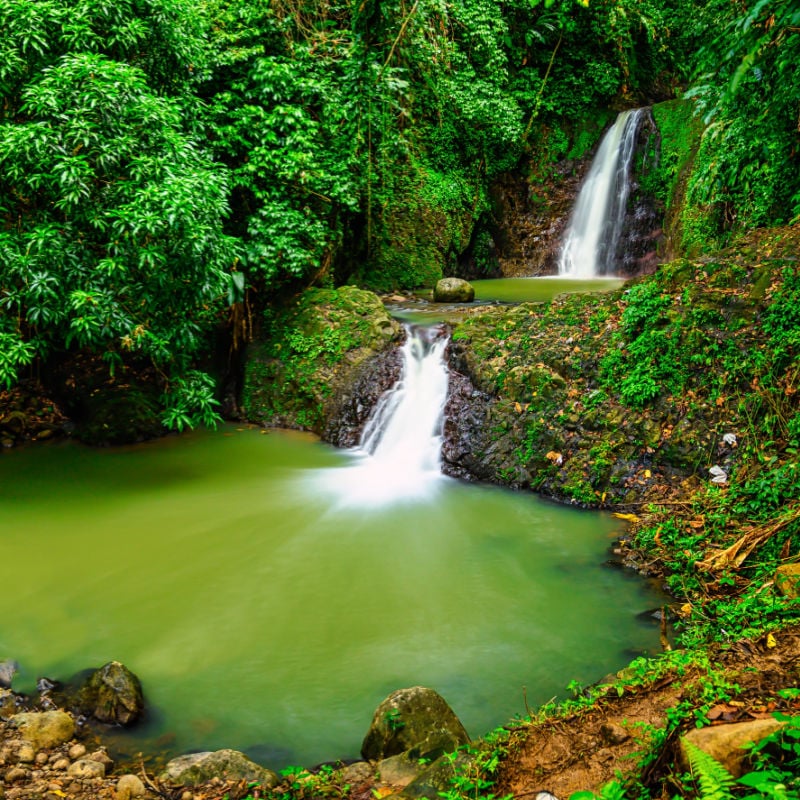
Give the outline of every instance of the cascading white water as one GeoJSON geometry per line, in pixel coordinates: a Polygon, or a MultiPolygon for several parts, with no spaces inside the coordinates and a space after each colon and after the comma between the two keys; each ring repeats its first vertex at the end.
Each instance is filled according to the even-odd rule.
{"type": "Polygon", "coordinates": [[[363,431],[359,447],[354,454],[359,460],[350,468],[323,471],[322,484],[336,493],[338,505],[383,505],[390,502],[426,497],[444,477],[441,472],[441,453],[443,414],[448,388],[448,374],[444,356],[448,340],[437,328],[406,326],[407,338],[402,348],[402,371],[399,381],[381,397],[363,431]]]}
{"type": "Polygon", "coordinates": [[[639,121],[643,108],[622,112],[604,137],[577,198],[559,256],[559,276],[585,278],[613,275],[618,244],[624,221],[630,186],[629,175],[639,121]]]}

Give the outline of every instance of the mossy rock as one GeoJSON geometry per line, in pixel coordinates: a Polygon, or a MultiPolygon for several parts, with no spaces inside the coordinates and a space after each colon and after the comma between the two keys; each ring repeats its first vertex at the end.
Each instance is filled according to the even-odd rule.
{"type": "Polygon", "coordinates": [[[431,688],[416,686],[392,692],[376,709],[370,728],[362,744],[362,757],[371,760],[378,760],[408,752],[412,758],[437,758],[444,753],[451,752],[469,741],[469,736],[458,718],[443,698],[431,688]]]}
{"type": "Polygon", "coordinates": [[[247,353],[242,404],[247,419],[268,426],[308,429],[322,435],[330,418],[335,415],[343,394],[376,355],[398,344],[402,336],[402,326],[389,316],[379,298],[372,293],[349,285],[338,289],[310,289],[270,320],[267,335],[252,345],[247,353]]]}

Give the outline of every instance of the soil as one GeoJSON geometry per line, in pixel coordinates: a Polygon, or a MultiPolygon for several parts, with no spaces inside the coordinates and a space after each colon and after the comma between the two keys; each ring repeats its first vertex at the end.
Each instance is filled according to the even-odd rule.
{"type": "MultiPolygon", "coordinates": [[[[501,797],[511,794],[514,798],[534,797],[540,792],[548,792],[563,800],[576,791],[596,791],[608,781],[637,772],[639,765],[637,756],[647,749],[648,730],[666,728],[668,710],[683,702],[691,706],[709,705],[708,697],[701,702],[699,696],[707,671],[694,667],[679,675],[669,675],[648,686],[628,689],[619,697],[615,690],[589,708],[560,719],[550,719],[518,729],[514,734],[509,756],[501,765],[495,795],[501,797]]],[[[725,670],[728,680],[738,687],[711,701],[706,716],[713,726],[752,719],[769,718],[775,710],[798,713],[799,702],[778,698],[777,690],[796,686],[800,675],[800,625],[775,634],[774,641],[765,636],[755,641],[746,641],[712,647],[710,654],[714,667],[725,670]]],[[[668,785],[678,759],[678,737],[691,725],[687,723],[669,734],[666,745],[645,772],[645,783],[651,787],[652,796],[659,796],[661,787],[668,785]]]]}

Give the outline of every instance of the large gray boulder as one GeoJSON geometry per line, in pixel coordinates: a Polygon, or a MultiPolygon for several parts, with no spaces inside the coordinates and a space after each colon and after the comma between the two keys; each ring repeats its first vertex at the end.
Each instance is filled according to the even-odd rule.
{"type": "Polygon", "coordinates": [[[258,783],[262,788],[273,789],[281,780],[276,773],[257,764],[238,751],[227,749],[217,751],[203,752],[181,756],[171,760],[166,766],[165,772],[161,775],[161,779],[184,785],[195,785],[216,778],[235,781],[245,780],[258,783]]]}
{"type": "Polygon", "coordinates": [[[140,681],[129,669],[119,662],[113,660],[92,673],[77,694],[77,704],[83,712],[102,722],[126,726],[135,723],[144,713],[144,700],[140,681]]]}
{"type": "Polygon", "coordinates": [[[59,710],[54,711],[21,713],[12,717],[11,722],[19,731],[22,738],[29,743],[37,750],[53,748],[65,743],[72,739],[75,733],[75,723],[70,714],[59,710]]]}
{"type": "Polygon", "coordinates": [[[375,711],[371,725],[362,745],[362,757],[371,760],[381,760],[407,751],[414,758],[434,759],[446,752],[451,752],[469,741],[469,737],[461,722],[443,698],[433,689],[417,686],[395,691],[384,700],[375,711]]]}
{"type": "Polygon", "coordinates": [[[464,303],[473,302],[475,295],[474,287],[468,282],[462,279],[450,277],[439,280],[434,288],[433,297],[434,302],[451,303],[464,303]]]}

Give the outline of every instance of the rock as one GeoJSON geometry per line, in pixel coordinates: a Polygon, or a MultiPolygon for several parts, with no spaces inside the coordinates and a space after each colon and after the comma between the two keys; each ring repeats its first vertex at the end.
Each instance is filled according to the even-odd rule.
{"type": "Polygon", "coordinates": [[[74,761],[80,759],[86,754],[87,750],[85,746],[80,743],[76,743],[69,748],[68,754],[70,759],[74,761]]]}
{"type": "Polygon", "coordinates": [[[689,761],[685,743],[689,742],[710,755],[736,778],[740,777],[745,770],[746,750],[742,748],[749,743],[756,743],[781,728],[785,724],[774,719],[759,719],[750,721],[713,726],[691,730],[680,739],[680,757],[684,766],[688,767],[689,761]]]}
{"type": "Polygon", "coordinates": [[[374,768],[368,763],[363,761],[359,761],[344,767],[340,772],[341,781],[343,784],[356,785],[370,782],[374,779],[375,772],[374,768]]]}
{"type": "Polygon", "coordinates": [[[144,701],[140,681],[130,670],[119,662],[111,661],[93,673],[78,693],[78,704],[82,711],[100,721],[125,726],[136,722],[144,713],[144,701]]]}
{"type": "Polygon", "coordinates": [[[62,757],[55,760],[52,765],[53,770],[58,771],[64,771],[68,770],[71,762],[67,759],[62,757]]]}
{"type": "Polygon", "coordinates": [[[67,775],[80,778],[105,778],[106,770],[105,764],[90,758],[83,758],[70,765],[67,771],[67,775]]]}
{"type": "Polygon", "coordinates": [[[17,755],[17,760],[21,763],[25,763],[29,764],[34,762],[36,755],[35,751],[32,745],[28,743],[24,743],[19,749],[17,755]]]}
{"type": "Polygon", "coordinates": [[[797,599],[800,595],[800,563],[784,564],[778,568],[774,577],[774,584],[779,593],[790,599],[797,599]]]}
{"type": "Polygon", "coordinates": [[[621,725],[611,722],[601,726],[600,733],[603,738],[608,744],[615,745],[621,744],[630,739],[630,733],[621,725]]]}
{"type": "Polygon", "coordinates": [[[376,768],[381,782],[393,786],[405,787],[417,778],[423,770],[418,760],[411,758],[406,752],[382,760],[378,763],[376,768]]]}
{"type": "Polygon", "coordinates": [[[67,712],[57,710],[42,712],[31,712],[18,714],[11,718],[12,723],[18,728],[21,736],[37,750],[55,747],[68,742],[75,734],[75,724],[73,719],[67,712]]]}
{"type": "Polygon", "coordinates": [[[376,708],[370,728],[362,744],[362,754],[365,759],[379,760],[408,751],[413,758],[436,758],[446,752],[451,752],[469,741],[469,736],[460,721],[442,697],[432,689],[418,686],[395,691],[376,708]]]}
{"type": "Polygon", "coordinates": [[[449,757],[442,756],[430,765],[413,781],[395,796],[412,800],[417,800],[421,798],[429,798],[429,800],[438,800],[452,789],[451,781],[457,769],[465,774],[474,763],[475,756],[460,751],[454,760],[449,757]]]}
{"type": "Polygon", "coordinates": [[[194,785],[216,777],[235,781],[244,780],[255,782],[268,789],[274,788],[280,780],[277,774],[257,764],[238,751],[227,749],[217,751],[197,753],[181,756],[169,761],[161,778],[180,784],[194,785]]]}
{"type": "Polygon", "coordinates": [[[136,798],[144,796],[146,790],[142,781],[135,774],[127,774],[120,777],[116,786],[116,800],[132,800],[136,798]]]}
{"type": "Polygon", "coordinates": [[[4,778],[5,782],[9,784],[24,780],[28,774],[24,768],[18,767],[14,767],[6,771],[4,778]]]}
{"type": "Polygon", "coordinates": [[[434,288],[433,297],[434,302],[451,303],[465,303],[474,301],[475,292],[474,289],[470,283],[462,279],[449,277],[439,280],[434,288]]]}
{"type": "Polygon", "coordinates": [[[100,749],[90,754],[87,758],[90,760],[103,764],[107,771],[113,767],[113,759],[111,759],[105,749],[100,749]]]}
{"type": "Polygon", "coordinates": [[[0,661],[0,688],[10,689],[12,685],[13,676],[18,672],[19,667],[18,663],[13,660],[8,659],[0,661]]]}

